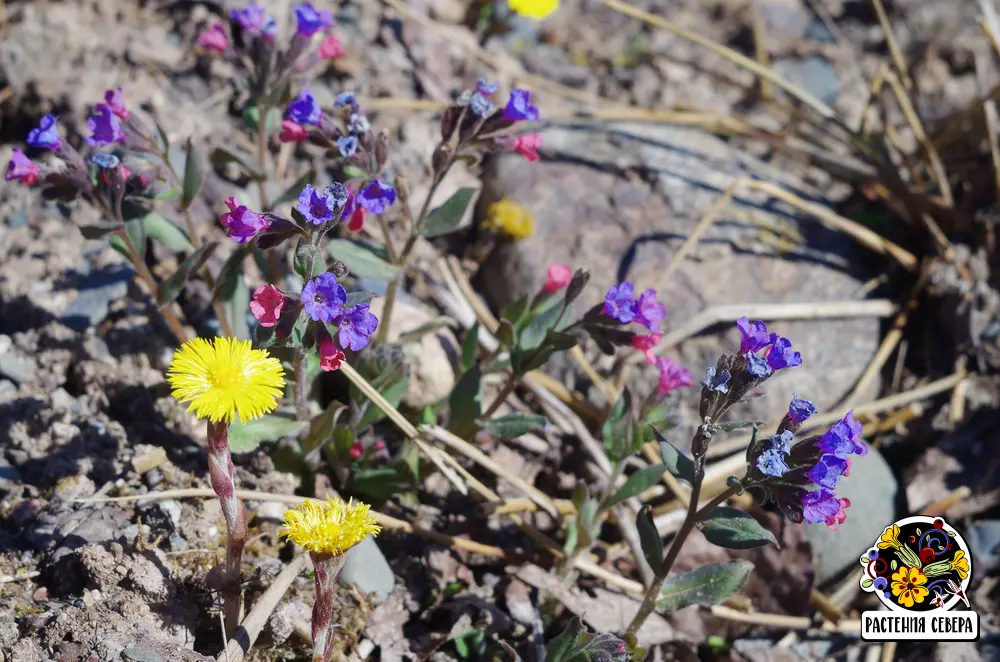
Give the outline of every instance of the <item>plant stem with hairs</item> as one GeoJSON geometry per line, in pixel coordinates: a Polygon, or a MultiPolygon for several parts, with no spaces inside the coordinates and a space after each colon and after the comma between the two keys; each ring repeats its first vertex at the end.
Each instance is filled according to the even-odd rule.
{"type": "MultiPolygon", "coordinates": [[[[145,263],[137,247],[123,225],[121,225],[114,231],[124,242],[131,258],[132,265],[139,276],[145,283],[154,299],[158,298],[159,290],[159,285],[145,263]]],[[[165,322],[177,340],[181,344],[187,341],[187,334],[173,310],[173,301],[168,304],[158,308],[165,322]]]]}
{"type": "Polygon", "coordinates": [[[346,560],[346,555],[342,554],[335,555],[310,552],[314,567],[314,575],[316,596],[312,613],[312,633],[313,647],[312,662],[330,662],[336,637],[332,636],[333,624],[333,609],[338,579],[346,560]]]}
{"type": "Polygon", "coordinates": [[[243,599],[241,583],[241,568],[243,552],[248,538],[246,507],[237,496],[233,464],[228,442],[228,423],[213,423],[209,421],[207,425],[209,472],[211,485],[220,501],[226,525],[226,563],[221,569],[216,569],[217,585],[222,595],[224,606],[223,611],[227,639],[232,637],[243,617],[243,599]]]}

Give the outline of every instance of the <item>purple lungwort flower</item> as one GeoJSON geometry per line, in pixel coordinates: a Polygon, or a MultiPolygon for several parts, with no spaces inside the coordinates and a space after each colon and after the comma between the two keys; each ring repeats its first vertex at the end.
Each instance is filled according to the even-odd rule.
{"type": "Polygon", "coordinates": [[[101,147],[124,141],[126,136],[117,117],[108,105],[102,103],[95,106],[95,113],[87,119],[87,125],[92,134],[85,139],[90,146],[101,147]]]}
{"type": "Polygon", "coordinates": [[[469,108],[472,113],[478,117],[482,118],[486,118],[493,114],[496,109],[495,105],[488,100],[484,95],[477,91],[472,96],[469,101],[469,108]]]}
{"type": "Polygon", "coordinates": [[[310,89],[303,89],[297,99],[289,103],[286,112],[286,116],[297,124],[303,124],[319,126],[322,114],[320,105],[312,95],[310,89]]]}
{"type": "Polygon", "coordinates": [[[297,23],[297,33],[301,36],[307,38],[311,37],[317,32],[333,26],[333,19],[329,11],[317,11],[311,3],[307,2],[300,5],[295,5],[295,11],[297,23]]]}
{"type": "Polygon", "coordinates": [[[821,487],[829,489],[834,489],[841,476],[848,470],[848,460],[829,454],[824,454],[810,471],[807,475],[811,482],[821,487]]]}
{"type": "Polygon", "coordinates": [[[499,88],[499,81],[491,82],[484,78],[480,78],[477,83],[476,91],[484,97],[488,97],[495,93],[499,88]]]}
{"type": "Polygon", "coordinates": [[[728,384],[731,378],[731,373],[727,370],[723,370],[717,374],[717,370],[714,365],[706,369],[706,379],[701,383],[705,388],[711,391],[723,394],[728,392],[729,388],[728,384]]]}
{"type": "Polygon", "coordinates": [[[57,119],[54,115],[46,114],[41,119],[38,127],[30,130],[26,141],[29,146],[42,149],[46,149],[58,152],[60,151],[63,143],[56,126],[57,119]]]}
{"type": "Polygon", "coordinates": [[[104,96],[105,104],[109,107],[116,116],[123,120],[128,120],[129,116],[129,112],[124,102],[123,95],[123,91],[120,87],[113,90],[106,90],[104,96]]]}
{"type": "Polygon", "coordinates": [[[396,199],[396,191],[393,187],[385,185],[379,178],[368,183],[356,196],[356,202],[367,211],[374,214],[381,214],[385,212],[387,208],[394,204],[396,199]]]}
{"type": "Polygon", "coordinates": [[[813,524],[827,521],[828,518],[834,518],[841,509],[841,505],[835,494],[831,491],[823,489],[803,493],[801,499],[804,521],[813,524]]]}
{"type": "Polygon", "coordinates": [[[350,197],[350,194],[347,188],[339,182],[335,182],[324,188],[323,193],[328,199],[332,200],[336,210],[341,211],[346,205],[350,197]]]}
{"type": "Polygon", "coordinates": [[[221,224],[226,228],[228,236],[239,243],[245,243],[251,240],[260,232],[269,227],[269,222],[262,216],[250,210],[247,206],[238,204],[235,197],[230,197],[224,202],[231,210],[220,217],[221,224]]]}
{"type": "Polygon", "coordinates": [[[760,378],[764,378],[770,375],[772,371],[766,360],[758,356],[753,351],[746,353],[747,363],[747,368],[751,375],[760,378]]]}
{"type": "Polygon", "coordinates": [[[298,203],[295,207],[312,225],[321,225],[335,218],[339,206],[334,199],[325,192],[318,191],[310,184],[306,184],[298,197],[298,203]]]}
{"type": "Polygon", "coordinates": [[[358,140],[354,135],[339,136],[336,142],[338,150],[343,157],[351,157],[357,152],[358,144],[358,140]]]}
{"type": "Polygon", "coordinates": [[[531,90],[517,88],[512,91],[508,102],[503,111],[503,119],[509,121],[535,121],[539,119],[539,111],[537,107],[531,104],[531,90]]]}
{"type": "Polygon", "coordinates": [[[645,326],[653,333],[660,333],[661,329],[659,324],[665,317],[666,312],[664,305],[656,300],[656,291],[653,289],[648,289],[640,295],[636,301],[636,314],[635,321],[645,326]]]}
{"type": "Polygon", "coordinates": [[[745,316],[737,320],[737,326],[741,335],[741,344],[740,353],[744,354],[748,352],[756,352],[768,345],[771,339],[764,322],[759,321],[750,322],[748,318],[745,316]]]}
{"type": "Polygon", "coordinates": [[[37,165],[25,156],[21,150],[13,147],[10,161],[8,163],[5,179],[7,181],[19,180],[25,185],[32,186],[39,181],[40,171],[37,165]]]}
{"type": "Polygon", "coordinates": [[[612,285],[606,293],[603,313],[613,318],[623,324],[627,324],[633,321],[637,316],[636,303],[634,296],[634,285],[626,280],[618,285],[612,285]]]}
{"type": "Polygon", "coordinates": [[[790,446],[791,442],[794,438],[794,433],[788,431],[784,431],[769,438],[765,443],[765,447],[771,449],[776,449],[785,454],[790,453],[790,446]]]}
{"type": "Polygon", "coordinates": [[[784,454],[779,449],[771,448],[763,451],[758,457],[756,461],[756,465],[759,471],[765,475],[775,477],[780,477],[789,470],[784,454]]]}
{"type": "Polygon", "coordinates": [[[277,26],[275,18],[267,14],[265,10],[255,3],[251,3],[241,10],[234,9],[230,13],[230,18],[239,25],[242,30],[251,34],[258,34],[268,41],[276,35],[277,26]]]}
{"type": "Polygon", "coordinates": [[[802,363],[801,353],[791,351],[791,343],[788,339],[772,334],[771,337],[771,346],[767,353],[766,357],[768,364],[774,371],[788,367],[795,367],[802,363]]]}
{"type": "Polygon", "coordinates": [[[867,445],[860,437],[862,429],[861,424],[853,420],[853,410],[846,414],[844,418],[829,428],[816,443],[816,447],[823,452],[834,455],[839,458],[845,458],[852,453],[861,456],[866,455],[868,451],[867,445]]]}
{"type": "Polygon", "coordinates": [[[340,322],[338,338],[342,347],[357,351],[367,346],[371,334],[375,332],[378,324],[378,318],[373,314],[369,312],[369,304],[361,303],[345,312],[340,322]]]}
{"type": "Polygon", "coordinates": [[[343,306],[347,303],[347,294],[345,289],[338,283],[334,274],[325,272],[306,283],[301,293],[301,298],[305,311],[312,320],[330,323],[343,314],[343,306]]]}
{"type": "Polygon", "coordinates": [[[800,398],[794,394],[789,406],[788,415],[789,420],[794,424],[800,424],[816,413],[817,409],[814,403],[806,399],[800,398]]]}

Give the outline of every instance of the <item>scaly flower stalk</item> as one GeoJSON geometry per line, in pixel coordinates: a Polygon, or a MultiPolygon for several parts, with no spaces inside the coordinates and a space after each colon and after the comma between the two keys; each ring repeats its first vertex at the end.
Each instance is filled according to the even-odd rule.
{"type": "Polygon", "coordinates": [[[307,501],[295,509],[287,511],[280,535],[305,548],[309,553],[314,565],[316,595],[312,616],[313,662],[330,662],[333,654],[332,619],[337,581],[346,559],[346,552],[369,535],[377,535],[381,530],[366,504],[327,498],[327,502],[307,501]]]}
{"type": "Polygon", "coordinates": [[[248,538],[246,509],[237,496],[233,462],[228,442],[228,426],[236,417],[242,422],[259,417],[275,408],[284,386],[283,371],[280,362],[265,351],[252,349],[252,342],[226,338],[216,338],[212,341],[197,338],[184,344],[175,355],[167,374],[175,399],[189,404],[189,410],[207,421],[209,474],[213,489],[219,498],[226,525],[226,561],[225,566],[214,568],[211,574],[223,597],[226,637],[232,636],[243,617],[241,578],[242,555],[248,538]]]}

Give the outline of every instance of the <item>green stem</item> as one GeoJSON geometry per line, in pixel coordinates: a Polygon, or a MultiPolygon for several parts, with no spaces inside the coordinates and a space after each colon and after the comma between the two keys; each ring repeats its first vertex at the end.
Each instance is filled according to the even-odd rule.
{"type": "MultiPolygon", "coordinates": [[[[259,103],[258,108],[257,145],[257,155],[258,177],[254,178],[257,185],[261,212],[269,211],[270,205],[267,194],[265,174],[266,170],[267,142],[267,117],[270,107],[264,103],[259,103]]],[[[267,271],[268,281],[275,284],[279,282],[280,277],[277,251],[267,251],[267,271]]]]}
{"type": "MultiPolygon", "coordinates": [[[[618,462],[614,467],[609,477],[604,493],[596,511],[595,517],[600,518],[609,508],[608,503],[616,491],[617,481],[623,473],[625,462],[618,462]]],[[[561,560],[556,569],[557,576],[562,578],[567,587],[570,583],[576,560],[584,553],[589,552],[593,544],[584,547],[579,545],[568,555],[561,560]]],[[[577,527],[581,526],[578,520],[577,527]]]]}
{"type": "MultiPolygon", "coordinates": [[[[154,300],[158,299],[159,291],[159,285],[145,263],[137,247],[122,224],[115,232],[124,241],[131,257],[132,264],[140,278],[147,285],[154,300]]],[[[187,341],[187,334],[173,310],[173,301],[159,308],[161,315],[173,334],[181,345],[187,341]]]]}

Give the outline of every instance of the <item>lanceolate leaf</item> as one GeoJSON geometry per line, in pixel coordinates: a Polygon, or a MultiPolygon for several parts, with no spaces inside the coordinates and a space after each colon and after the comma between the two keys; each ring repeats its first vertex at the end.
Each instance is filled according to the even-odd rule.
{"type": "Polygon", "coordinates": [[[198,249],[190,254],[178,267],[174,273],[160,284],[157,301],[161,306],[174,300],[179,294],[190,275],[200,269],[217,246],[218,242],[211,242],[203,245],[198,249]]]}
{"type": "Polygon", "coordinates": [[[328,250],[331,256],[347,265],[352,275],[364,278],[369,278],[385,282],[395,279],[399,273],[399,267],[389,263],[384,259],[372,248],[363,244],[344,239],[333,239],[328,242],[328,250]]]}
{"type": "Polygon", "coordinates": [[[736,593],[744,584],[754,565],[748,561],[739,560],[724,564],[710,564],[693,571],[668,577],[663,585],[657,605],[657,611],[663,613],[673,612],[692,605],[711,605],[720,603],[736,593]]]}
{"type": "Polygon", "coordinates": [[[664,560],[664,551],[662,539],[655,525],[649,505],[644,505],[638,513],[636,522],[642,550],[645,557],[650,566],[655,572],[659,572],[664,560]]]}
{"type": "Polygon", "coordinates": [[[485,422],[485,428],[491,434],[502,439],[513,439],[521,436],[533,430],[540,429],[545,426],[546,419],[542,416],[519,413],[513,413],[502,416],[494,417],[485,422]]]}
{"type": "Polygon", "coordinates": [[[235,336],[240,339],[249,339],[250,335],[246,320],[246,314],[249,306],[250,294],[245,282],[243,270],[243,261],[246,257],[248,248],[244,246],[237,246],[220,271],[216,286],[215,294],[222,303],[235,336]]]}
{"type": "Polygon", "coordinates": [[[733,549],[748,549],[763,546],[767,544],[777,544],[777,540],[771,532],[764,528],[750,515],[742,511],[729,507],[721,506],[714,509],[705,524],[703,531],[706,538],[712,543],[722,547],[733,549]]]}
{"type": "Polygon", "coordinates": [[[264,441],[275,441],[284,437],[296,435],[304,428],[306,424],[289,418],[273,415],[265,415],[260,418],[242,424],[237,420],[230,424],[229,431],[229,445],[232,453],[242,453],[254,451],[264,441]]]}
{"type": "Polygon", "coordinates": [[[654,433],[659,443],[662,461],[667,470],[677,478],[687,481],[690,485],[694,483],[695,467],[694,461],[682,453],[668,441],[654,427],[654,433]]]}
{"type": "Polygon", "coordinates": [[[193,251],[194,247],[185,231],[159,213],[151,212],[142,217],[141,222],[147,235],[160,242],[171,250],[179,252],[188,252],[193,251]]]}
{"type": "Polygon", "coordinates": [[[462,188],[457,191],[441,206],[431,211],[421,228],[421,234],[432,237],[452,232],[458,227],[475,197],[477,190],[473,188],[462,188]]]}
{"type": "Polygon", "coordinates": [[[657,483],[662,475],[667,470],[663,463],[646,467],[631,475],[626,482],[608,502],[608,508],[620,502],[630,498],[636,496],[657,483]]]}
{"type": "Polygon", "coordinates": [[[451,432],[465,439],[475,433],[478,429],[477,421],[481,416],[480,370],[476,365],[461,376],[449,396],[449,404],[451,411],[451,432]]]}
{"type": "Polygon", "coordinates": [[[186,147],[186,152],[185,167],[182,194],[182,205],[185,209],[189,207],[202,187],[204,176],[202,161],[193,144],[192,140],[189,137],[186,147]]]}

